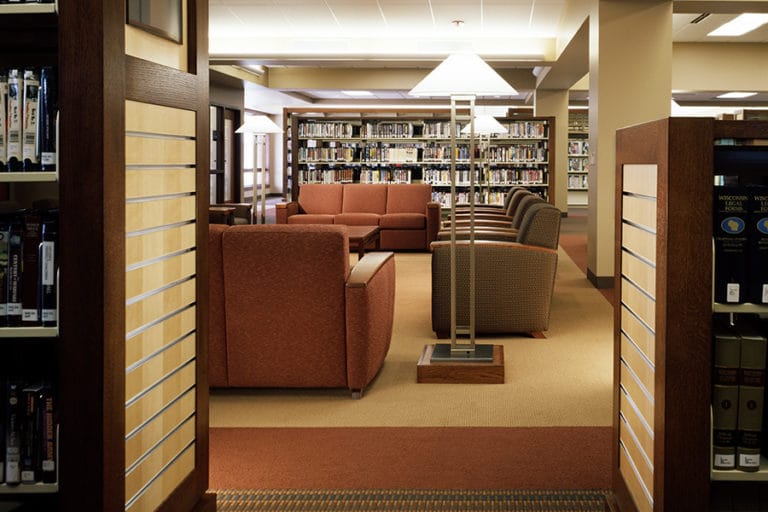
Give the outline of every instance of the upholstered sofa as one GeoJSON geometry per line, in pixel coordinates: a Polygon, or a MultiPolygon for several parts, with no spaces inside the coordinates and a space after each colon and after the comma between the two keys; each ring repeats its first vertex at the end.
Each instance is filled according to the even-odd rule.
{"type": "MultiPolygon", "coordinates": [[[[517,234],[517,242],[479,240],[475,242],[475,332],[479,334],[526,333],[541,338],[549,325],[550,309],[556,273],[561,212],[555,206],[539,201],[528,208],[517,234]]],[[[437,241],[432,243],[432,326],[438,338],[450,337],[450,241],[437,241]]],[[[456,254],[456,297],[457,325],[469,325],[469,265],[470,243],[465,240],[457,241],[456,254]]]]}
{"type": "Polygon", "coordinates": [[[249,225],[241,226],[209,225],[209,383],[211,387],[347,388],[358,397],[381,368],[389,349],[393,325],[395,282],[395,261],[392,252],[370,252],[350,269],[348,237],[345,226],[293,225],[249,225]]]}
{"type": "Polygon", "coordinates": [[[428,250],[430,242],[435,241],[440,224],[441,205],[431,200],[432,187],[428,184],[305,184],[300,187],[298,201],[276,204],[276,224],[331,224],[380,226],[380,248],[384,250],[428,250]]]}

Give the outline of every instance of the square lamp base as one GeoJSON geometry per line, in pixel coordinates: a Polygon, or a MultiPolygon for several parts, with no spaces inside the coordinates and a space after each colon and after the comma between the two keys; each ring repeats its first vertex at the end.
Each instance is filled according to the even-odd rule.
{"type": "Polygon", "coordinates": [[[417,365],[417,383],[481,383],[500,384],[504,383],[504,370],[503,345],[476,345],[476,350],[474,354],[452,353],[450,344],[434,344],[425,346],[417,365]]]}

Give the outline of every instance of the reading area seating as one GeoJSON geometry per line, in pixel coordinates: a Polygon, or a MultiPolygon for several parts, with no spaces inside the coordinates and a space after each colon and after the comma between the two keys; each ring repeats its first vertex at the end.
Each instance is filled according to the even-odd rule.
{"type": "Polygon", "coordinates": [[[332,224],[380,226],[380,248],[384,250],[429,250],[429,243],[436,240],[440,222],[441,209],[439,203],[431,201],[432,187],[428,184],[305,184],[300,187],[298,201],[276,204],[276,224],[332,224]]]}
{"type": "Polygon", "coordinates": [[[209,226],[209,382],[212,387],[236,387],[349,388],[357,398],[380,370],[389,349],[393,326],[395,283],[395,261],[392,252],[369,252],[350,270],[349,243],[345,226],[297,225],[257,225],[229,226],[216,224],[209,226]]]}

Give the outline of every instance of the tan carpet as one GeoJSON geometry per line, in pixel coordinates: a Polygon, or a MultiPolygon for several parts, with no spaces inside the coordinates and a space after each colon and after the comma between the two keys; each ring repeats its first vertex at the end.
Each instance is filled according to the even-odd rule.
{"type": "Polygon", "coordinates": [[[561,248],[549,330],[545,340],[516,336],[492,338],[492,342],[504,345],[506,383],[496,385],[416,384],[416,363],[425,345],[436,342],[430,321],[430,254],[396,254],[397,278],[395,325],[391,349],[384,366],[361,400],[352,400],[346,390],[212,390],[210,402],[210,427],[281,427],[472,426],[495,427],[544,426],[611,426],[612,388],[612,308],[604,297],[588,283],[584,275],[561,248]]]}

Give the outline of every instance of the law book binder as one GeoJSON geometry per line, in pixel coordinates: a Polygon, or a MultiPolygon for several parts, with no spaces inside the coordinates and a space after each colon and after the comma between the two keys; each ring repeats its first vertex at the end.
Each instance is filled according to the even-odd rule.
{"type": "Polygon", "coordinates": [[[21,282],[22,262],[22,254],[23,224],[14,218],[10,223],[9,232],[7,285],[6,302],[7,306],[6,315],[8,326],[20,326],[22,315],[22,286],[21,282]]]}
{"type": "Polygon", "coordinates": [[[42,171],[54,171],[56,168],[56,154],[57,150],[56,145],[57,136],[56,129],[56,120],[58,108],[58,85],[56,71],[53,67],[43,67],[40,72],[39,125],[40,157],[40,165],[42,171]]]}
{"type": "Polygon", "coordinates": [[[21,139],[22,113],[23,78],[19,76],[19,69],[9,69],[8,76],[7,119],[7,168],[11,171],[22,171],[22,143],[21,139]]]}
{"type": "Polygon", "coordinates": [[[39,150],[39,94],[40,84],[38,72],[33,69],[28,69],[24,71],[23,82],[23,100],[22,145],[23,171],[40,171],[39,150]]]}
{"type": "Polygon", "coordinates": [[[714,219],[713,232],[715,253],[714,258],[714,302],[732,304],[745,302],[747,294],[747,268],[748,236],[747,225],[748,203],[749,197],[745,189],[731,187],[714,187],[714,219]]]}
{"type": "Polygon", "coordinates": [[[30,211],[24,214],[24,226],[22,256],[23,254],[23,270],[21,278],[22,288],[21,300],[22,304],[22,326],[35,326],[40,325],[39,303],[40,293],[39,275],[40,267],[40,246],[42,239],[42,217],[38,211],[30,211]]]}
{"type": "Polygon", "coordinates": [[[57,249],[58,225],[56,212],[49,212],[53,217],[44,220],[42,225],[41,242],[39,248],[39,286],[38,290],[39,296],[40,319],[43,326],[54,326],[57,322],[57,290],[56,286],[57,256],[57,249]]]}
{"type": "Polygon", "coordinates": [[[766,349],[768,345],[768,339],[750,322],[739,325],[738,329],[741,340],[741,351],[739,375],[739,404],[737,434],[737,468],[744,471],[758,471],[760,466],[760,458],[762,438],[762,425],[765,387],[766,349]]]}
{"type": "Polygon", "coordinates": [[[723,470],[736,469],[736,441],[737,417],[739,398],[739,390],[738,385],[740,358],[740,337],[725,323],[716,322],[713,327],[714,347],[714,364],[712,401],[713,411],[713,468],[723,470]]]}
{"type": "Polygon", "coordinates": [[[748,301],[757,304],[768,304],[768,187],[761,186],[749,187],[749,212],[748,216],[749,244],[748,252],[749,256],[749,276],[748,301]]]}
{"type": "Polygon", "coordinates": [[[8,85],[8,78],[7,73],[4,69],[0,69],[0,172],[7,170],[7,107],[8,85]]]}

